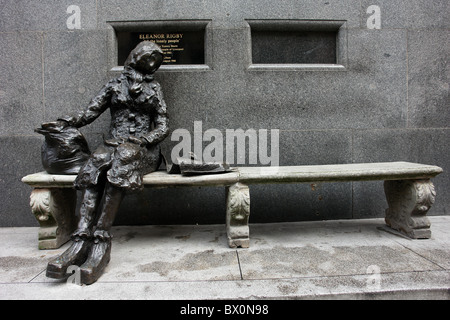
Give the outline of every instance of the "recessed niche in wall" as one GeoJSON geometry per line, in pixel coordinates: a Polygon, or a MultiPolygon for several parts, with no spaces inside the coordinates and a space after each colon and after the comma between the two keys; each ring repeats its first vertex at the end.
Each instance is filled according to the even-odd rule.
{"type": "Polygon", "coordinates": [[[278,20],[247,20],[250,26],[251,36],[251,68],[298,68],[315,69],[345,69],[346,53],[346,42],[345,21],[278,20]]]}
{"type": "Polygon", "coordinates": [[[336,32],[299,31],[291,31],[287,32],[279,31],[252,31],[252,59],[253,63],[268,64],[280,63],[293,64],[309,64],[313,63],[320,64],[336,64],[336,32]]]}
{"type": "Polygon", "coordinates": [[[207,26],[210,21],[200,20],[193,21],[138,21],[116,22],[109,22],[113,28],[115,33],[114,50],[114,66],[119,66],[114,69],[116,69],[123,65],[130,52],[140,42],[146,40],[155,42],[160,46],[164,53],[164,59],[160,70],[173,70],[194,68],[195,69],[204,68],[208,69],[209,57],[206,43],[208,35],[207,26]]]}

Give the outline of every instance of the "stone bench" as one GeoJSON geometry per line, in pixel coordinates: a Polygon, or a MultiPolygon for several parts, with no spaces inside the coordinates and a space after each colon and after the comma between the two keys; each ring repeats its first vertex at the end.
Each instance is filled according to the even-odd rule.
{"type": "MultiPolygon", "coordinates": [[[[347,164],[302,166],[266,167],[239,167],[230,172],[217,174],[186,176],[158,171],[144,176],[145,187],[206,186],[224,186],[226,190],[226,226],[229,247],[249,247],[249,230],[250,200],[249,185],[262,184],[329,182],[339,182],[383,180],[388,206],[385,219],[387,225],[415,239],[431,237],[430,224],[426,214],[434,202],[436,193],[431,179],[443,171],[440,167],[406,162],[388,162],[382,163],[347,164]]],[[[21,180],[34,188],[31,194],[30,201],[31,210],[40,224],[39,237],[39,249],[57,248],[68,241],[77,224],[75,211],[76,203],[76,192],[72,187],[75,175],[53,175],[43,172],[26,176],[21,180]]]]}

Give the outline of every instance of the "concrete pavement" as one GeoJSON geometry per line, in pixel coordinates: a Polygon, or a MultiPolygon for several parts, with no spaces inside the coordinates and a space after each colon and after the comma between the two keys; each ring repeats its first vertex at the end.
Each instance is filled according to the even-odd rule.
{"type": "Polygon", "coordinates": [[[69,244],[55,250],[37,250],[37,228],[0,228],[0,299],[162,299],[166,300],[233,299],[450,299],[450,216],[431,216],[432,238],[427,240],[411,240],[386,227],[382,219],[346,220],[333,221],[257,224],[250,224],[250,249],[232,249],[227,246],[225,225],[141,226],[119,226],[113,228],[113,242],[111,262],[98,282],[89,286],[81,286],[63,281],[46,278],[45,273],[46,264],[51,258],[65,250],[69,244]]]}

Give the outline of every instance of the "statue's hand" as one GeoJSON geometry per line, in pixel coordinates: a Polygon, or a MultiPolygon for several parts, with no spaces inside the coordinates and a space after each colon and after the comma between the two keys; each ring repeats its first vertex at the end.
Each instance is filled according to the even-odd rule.
{"type": "Polygon", "coordinates": [[[144,147],[146,145],[146,141],[142,139],[138,138],[134,136],[130,136],[128,139],[128,141],[138,145],[142,147],[144,147]]]}
{"type": "Polygon", "coordinates": [[[60,132],[60,131],[70,125],[65,121],[57,120],[59,121],[57,121],[42,123],[40,128],[35,129],[35,131],[39,133],[50,132],[60,132]]]}
{"type": "Polygon", "coordinates": [[[76,125],[77,121],[75,117],[71,115],[64,115],[66,116],[59,117],[57,120],[61,122],[63,122],[67,124],[67,126],[74,126],[78,127],[80,126],[76,125]]]}
{"type": "Polygon", "coordinates": [[[117,147],[121,144],[125,142],[124,139],[107,139],[109,140],[104,140],[104,143],[109,146],[117,147]]]}

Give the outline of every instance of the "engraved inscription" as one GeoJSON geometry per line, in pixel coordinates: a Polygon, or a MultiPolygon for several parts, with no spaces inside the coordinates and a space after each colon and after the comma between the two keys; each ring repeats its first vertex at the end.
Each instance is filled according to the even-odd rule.
{"type": "Polygon", "coordinates": [[[164,55],[163,63],[168,64],[173,63],[177,63],[177,53],[181,52],[185,50],[182,41],[183,37],[183,33],[158,33],[154,34],[150,33],[142,33],[138,35],[141,41],[146,40],[152,41],[159,45],[163,51],[164,55]]]}
{"type": "Polygon", "coordinates": [[[204,30],[193,31],[159,32],[138,31],[117,31],[118,51],[118,65],[123,65],[124,62],[130,51],[141,41],[154,41],[163,50],[164,56],[163,65],[186,64],[205,64],[204,43],[204,30]]]}

